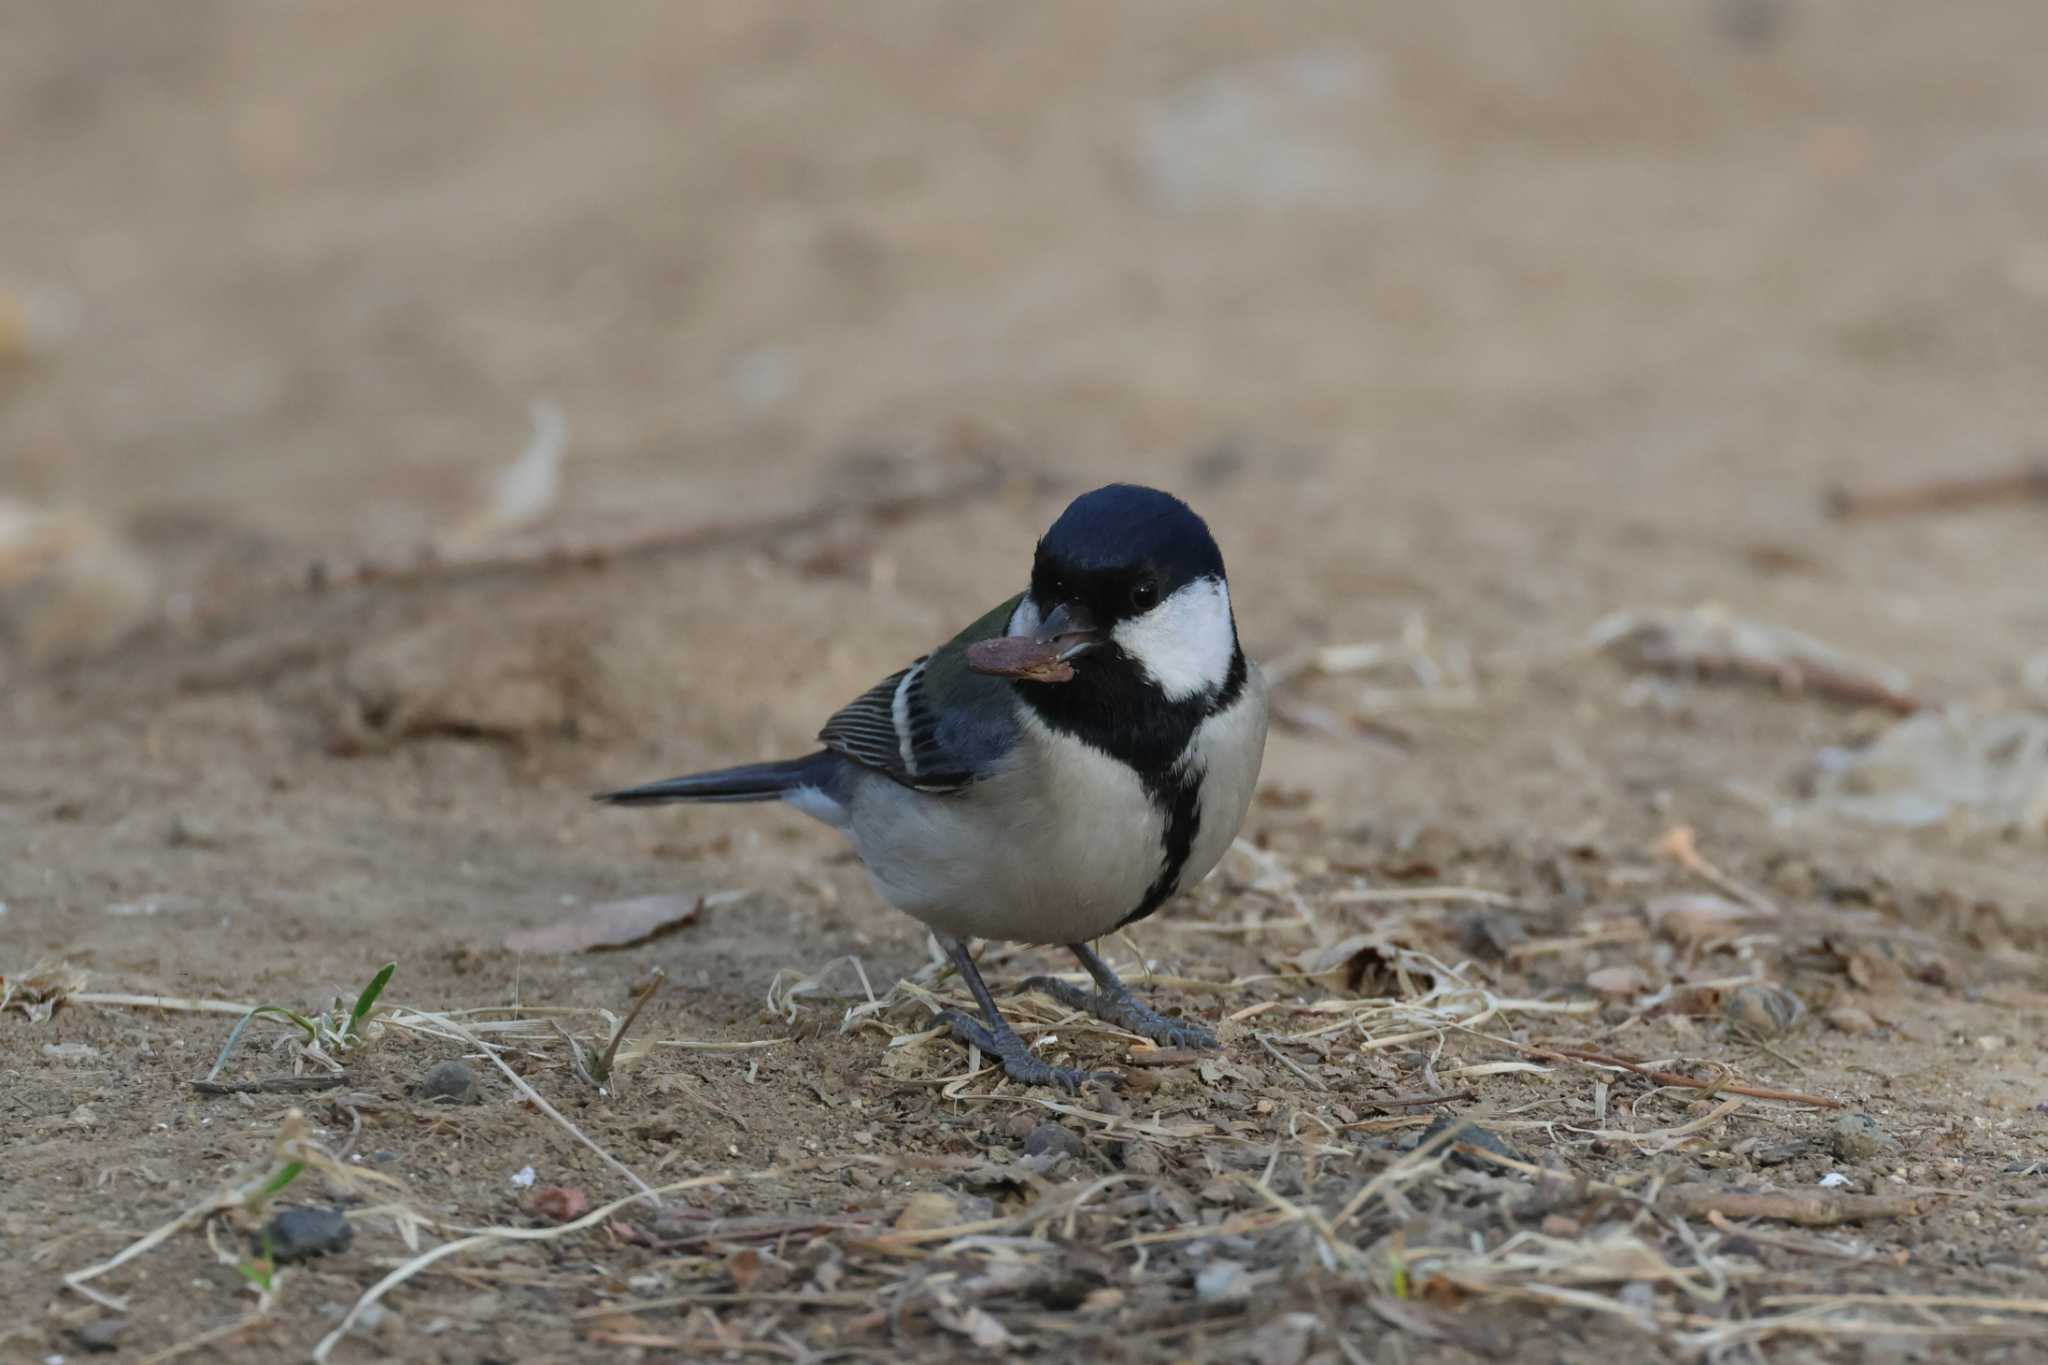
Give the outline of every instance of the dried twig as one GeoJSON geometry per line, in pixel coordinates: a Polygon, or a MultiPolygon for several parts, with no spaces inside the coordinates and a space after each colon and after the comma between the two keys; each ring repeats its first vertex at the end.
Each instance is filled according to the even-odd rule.
{"type": "Polygon", "coordinates": [[[1729,1218],[1750,1218],[1786,1222],[1809,1227],[1824,1227],[1877,1219],[1908,1217],[1918,1214],[1923,1206],[1913,1196],[1812,1194],[1791,1192],[1739,1192],[1694,1182],[1667,1187],[1661,1198],[1673,1211],[1684,1217],[1705,1217],[1716,1212],[1729,1218]]]}
{"type": "MultiPolygon", "coordinates": [[[[600,1206],[573,1221],[545,1228],[492,1227],[427,1250],[398,1266],[364,1292],[332,1331],[315,1346],[311,1359],[320,1365],[354,1325],[357,1319],[393,1288],[445,1258],[501,1241],[552,1241],[598,1225],[623,1208],[642,1202],[660,1203],[660,1196],[723,1184],[737,1184],[778,1178],[825,1164],[825,1159],[820,1158],[748,1172],[727,1170],[653,1188],[643,1187],[641,1191],[600,1206]]],[[[836,1157],[832,1161],[862,1163],[863,1158],[836,1157]]],[[[887,1164],[885,1159],[874,1159],[873,1164],[887,1164]]]]}
{"type": "Polygon", "coordinates": [[[1438,1093],[1363,1097],[1361,1102],[1384,1109],[1419,1107],[1476,1099],[1479,1093],[1472,1087],[1438,1093]]]}
{"type": "Polygon", "coordinates": [[[747,522],[714,522],[678,528],[669,527],[601,540],[514,545],[496,549],[441,553],[429,548],[406,562],[365,562],[337,571],[320,562],[310,566],[301,582],[315,592],[370,585],[401,586],[475,579],[511,573],[599,567],[664,555],[694,553],[774,540],[847,522],[888,524],[949,509],[999,491],[1006,484],[1006,471],[996,459],[978,454],[960,471],[924,485],[888,491],[859,502],[834,494],[798,511],[747,522]]]}
{"type": "MultiPolygon", "coordinates": [[[[446,1017],[423,1011],[410,1011],[413,1015],[433,1020],[451,1030],[490,1060],[526,1099],[640,1191],[640,1197],[648,1199],[658,1207],[660,1202],[657,1192],[635,1173],[594,1141],[550,1103],[522,1076],[505,1061],[499,1048],[488,1043],[467,1028],[446,1017]]],[[[403,1027],[402,1018],[387,1018],[387,1023],[403,1027]]]]}
{"type": "Polygon", "coordinates": [[[1844,1101],[1802,1092],[1768,1089],[1722,1080],[1703,1080],[1682,1074],[1649,1067],[1639,1062],[1601,1052],[1544,1045],[1525,1045],[1501,1038],[1491,1038],[1494,1042],[1503,1044],[1532,1057],[1576,1061],[1590,1065],[1617,1068],[1638,1075],[1662,1085],[1696,1089],[1703,1091],[1826,1108],[1845,1108],[1844,1101]]]}
{"type": "Polygon", "coordinates": [[[203,1094],[214,1095],[311,1092],[337,1088],[349,1082],[350,1078],[346,1072],[301,1076],[280,1076],[236,1082],[221,1082],[205,1079],[195,1080],[190,1083],[194,1090],[203,1094]]]}
{"type": "Polygon", "coordinates": [[[1675,861],[1733,899],[1766,916],[1779,919],[1782,913],[1777,905],[1766,896],[1722,871],[1698,852],[1694,831],[1688,826],[1680,825],[1672,827],[1659,841],[1657,847],[1659,853],[1675,861]]]}
{"type": "Polygon", "coordinates": [[[1860,491],[1843,488],[1831,489],[1825,498],[1829,515],[1842,520],[1869,520],[1911,514],[1964,509],[1990,504],[2048,499],[2048,463],[2035,463],[2001,474],[1939,479],[1889,489],[1860,491]]]}

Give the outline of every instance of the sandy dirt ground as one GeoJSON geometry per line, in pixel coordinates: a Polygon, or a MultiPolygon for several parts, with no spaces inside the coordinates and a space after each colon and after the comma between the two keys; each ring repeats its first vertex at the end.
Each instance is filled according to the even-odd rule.
{"type": "MultiPolygon", "coordinates": [[[[1126,1359],[1138,1361],[2037,1360],[2048,1328],[2048,840],[2039,821],[1887,826],[1806,800],[1897,722],[1788,668],[1763,681],[1643,675],[1588,640],[1610,614],[1721,607],[1905,671],[1913,700],[2038,717],[2048,635],[2048,504],[2021,500],[1886,518],[1830,517],[1827,494],[2020,467],[2048,436],[2048,7],[1822,0],[1546,5],[268,3],[7,0],[0,18],[0,1033],[0,1358],[288,1360],[344,1327],[333,1361],[1126,1359]],[[931,1002],[960,994],[830,833],[778,808],[613,812],[591,790],[804,747],[829,711],[1019,586],[1036,536],[1071,495],[1114,477],[1181,491],[1219,533],[1248,650],[1291,673],[1244,845],[1200,891],[1104,947],[1164,1005],[1223,1028],[1219,1057],[1159,1057],[1034,995],[1009,1004],[1047,1051],[1127,1076],[1072,1100],[1008,1083],[929,1030],[931,1002]],[[327,1090],[200,1094],[241,1004],[324,1010],[398,964],[327,1090]],[[512,939],[632,897],[726,893],[674,932],[609,953],[519,951],[512,939]],[[320,1259],[266,1260],[250,1236],[292,1206],[344,1209],[353,1241],[320,1259]],[[574,1063],[661,969],[603,1092],[574,1063]],[[507,489],[539,406],[566,433],[560,467],[507,489]],[[451,1058],[473,1067],[479,1104],[431,1102],[419,1082],[451,1058]],[[77,1289],[65,1281],[191,1212],[172,1233],[77,1289]],[[359,1307],[410,1256],[475,1236],[359,1307]],[[643,1182],[669,1192],[575,1225],[643,1182]],[[1418,1144],[1438,1112],[1479,1126],[1418,1144]]],[[[251,1023],[222,1080],[329,1075],[271,1015],[251,1023]]],[[[1064,960],[994,944],[984,966],[1000,990],[1064,960]]]]}

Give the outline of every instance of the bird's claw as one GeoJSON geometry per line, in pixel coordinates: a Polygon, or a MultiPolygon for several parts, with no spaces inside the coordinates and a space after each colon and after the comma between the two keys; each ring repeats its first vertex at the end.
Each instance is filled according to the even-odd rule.
{"type": "Polygon", "coordinates": [[[1040,991],[1069,1008],[1081,1010],[1105,1021],[1138,1034],[1162,1046],[1214,1050],[1222,1046],[1214,1033],[1202,1025],[1190,1021],[1167,1019],[1125,990],[1088,990],[1051,976],[1037,976],[1025,980],[1018,989],[1040,991]]]}
{"type": "Polygon", "coordinates": [[[1007,1028],[997,1031],[957,1010],[944,1010],[938,1016],[940,1021],[949,1025],[955,1038],[998,1060],[1009,1077],[1023,1084],[1052,1086],[1076,1094],[1088,1081],[1100,1081],[1113,1086],[1122,1079],[1112,1073],[1092,1072],[1052,1065],[1031,1051],[1014,1031],[1007,1028]]]}

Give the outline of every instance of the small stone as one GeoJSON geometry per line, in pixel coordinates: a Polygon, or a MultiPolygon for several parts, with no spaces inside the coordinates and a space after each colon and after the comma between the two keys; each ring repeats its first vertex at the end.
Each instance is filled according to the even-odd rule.
{"type": "Polygon", "coordinates": [[[1205,1303],[1223,1302],[1247,1297],[1250,1292],[1250,1284],[1243,1265],[1235,1261],[1219,1259],[1210,1263],[1196,1277],[1195,1288],[1198,1301],[1205,1303]]]}
{"type": "Polygon", "coordinates": [[[1878,1026],[1876,1020],[1866,1011],[1856,1006],[1843,1005],[1830,1008],[1823,1017],[1831,1029],[1854,1036],[1866,1035],[1875,1031],[1878,1026]]]}
{"type": "Polygon", "coordinates": [[[205,850],[218,850],[227,842],[213,823],[186,815],[173,816],[166,830],[166,841],[169,846],[205,850]]]}
{"type": "Polygon", "coordinates": [[[1582,1224],[1577,1220],[1559,1213],[1551,1213],[1544,1216],[1538,1228],[1546,1236],[1561,1239],[1574,1239],[1581,1235],[1583,1228],[1582,1224]]]}
{"type": "Polygon", "coordinates": [[[451,1059],[438,1063],[425,1074],[419,1086],[420,1097],[430,1102],[464,1104],[479,1102],[475,1073],[463,1062],[451,1059]]]}
{"type": "Polygon", "coordinates": [[[1862,1162],[1873,1158],[1896,1144],[1874,1119],[1863,1113],[1851,1113],[1839,1116],[1830,1127],[1828,1139],[1830,1149],[1837,1159],[1850,1163],[1862,1162]]]}
{"type": "Polygon", "coordinates": [[[1038,1125],[1036,1118],[1028,1112],[1020,1112],[1010,1116],[1005,1125],[1005,1132],[1010,1141],[1021,1143],[1030,1137],[1038,1125]]]}
{"type": "Polygon", "coordinates": [[[1033,1157],[1051,1154],[1082,1155],[1083,1145],[1079,1137],[1057,1123],[1045,1122],[1036,1125],[1024,1139],[1022,1151],[1025,1156],[1033,1157]]]}
{"type": "Polygon", "coordinates": [[[87,1353],[106,1353],[116,1351],[119,1347],[118,1339],[128,1326],[128,1319],[117,1316],[99,1317],[72,1329],[70,1335],[79,1347],[87,1353]]]}
{"type": "Polygon", "coordinates": [[[255,1253],[268,1255],[277,1265],[318,1256],[348,1248],[354,1231],[340,1208],[292,1207],[282,1209],[268,1221],[254,1243],[255,1253]]]}
{"type": "Polygon", "coordinates": [[[954,1202],[946,1195],[931,1191],[913,1195],[895,1221],[896,1228],[905,1231],[921,1231],[952,1226],[959,1221],[954,1202]]]}
{"type": "Polygon", "coordinates": [[[1766,1168],[1787,1164],[1808,1155],[1814,1147],[1807,1139],[1793,1139],[1759,1147],[1753,1152],[1752,1159],[1757,1166],[1766,1168]]]}

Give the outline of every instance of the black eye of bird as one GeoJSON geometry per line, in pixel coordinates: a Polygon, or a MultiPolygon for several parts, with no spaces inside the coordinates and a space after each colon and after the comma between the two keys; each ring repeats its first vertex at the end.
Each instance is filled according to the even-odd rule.
{"type": "Polygon", "coordinates": [[[1130,598],[1133,608],[1139,611],[1147,611],[1159,602],[1159,591],[1157,581],[1148,576],[1139,580],[1131,589],[1130,598]]]}

